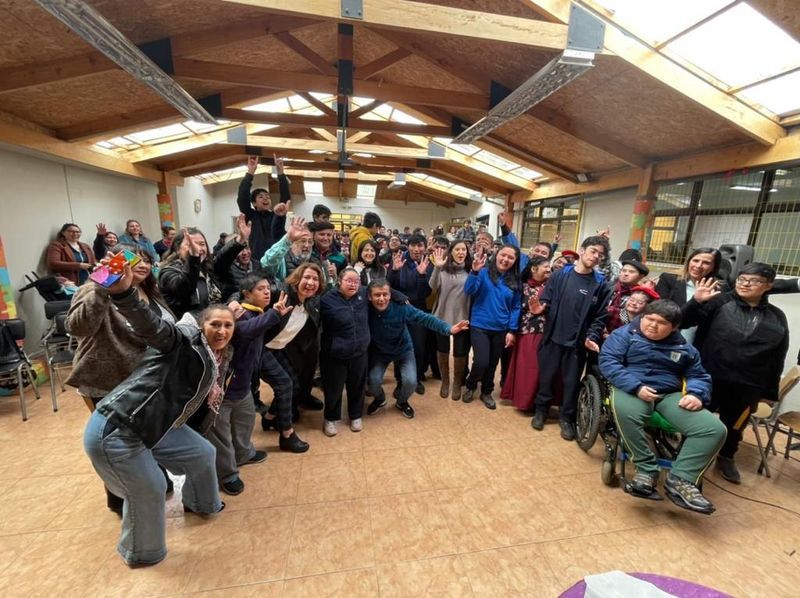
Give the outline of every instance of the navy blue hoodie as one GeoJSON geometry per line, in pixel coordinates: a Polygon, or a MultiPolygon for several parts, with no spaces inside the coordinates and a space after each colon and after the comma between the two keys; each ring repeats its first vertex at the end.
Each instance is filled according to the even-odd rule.
{"type": "Polygon", "coordinates": [[[234,349],[234,353],[229,368],[232,375],[223,400],[237,401],[244,399],[251,390],[251,382],[253,373],[256,367],[260,365],[261,354],[264,347],[264,334],[268,330],[280,324],[280,316],[275,310],[269,309],[262,313],[246,309],[244,315],[236,322],[234,334],[231,343],[234,349]]]}

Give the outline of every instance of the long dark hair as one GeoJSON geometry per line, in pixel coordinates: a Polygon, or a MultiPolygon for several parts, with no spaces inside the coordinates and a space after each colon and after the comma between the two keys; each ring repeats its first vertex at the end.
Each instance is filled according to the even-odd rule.
{"type": "Polygon", "coordinates": [[[713,266],[711,271],[708,276],[718,278],[719,276],[719,270],[721,265],[722,255],[718,249],[709,247],[701,247],[693,250],[688,257],[680,276],[681,280],[689,280],[688,270],[691,259],[700,254],[711,254],[713,257],[713,266]]]}
{"type": "Polygon", "coordinates": [[[367,239],[360,244],[355,259],[350,258],[354,264],[359,261],[365,264],[365,268],[361,275],[362,281],[386,277],[386,269],[382,264],[380,260],[380,248],[377,242],[372,239],[367,239]],[[375,253],[375,257],[371,264],[366,264],[362,257],[363,251],[368,246],[372,247],[375,253]]]}
{"type": "Polygon", "coordinates": [[[65,232],[68,228],[72,227],[76,227],[80,230],[83,230],[76,224],[72,223],[65,223],[60,229],[57,235],[57,240],[66,242],[65,232]]]}
{"type": "Polygon", "coordinates": [[[450,274],[455,274],[463,269],[469,272],[472,266],[472,258],[467,243],[463,240],[454,240],[449,243],[446,258],[446,263],[442,270],[450,274]],[[463,244],[466,250],[466,255],[463,267],[459,266],[453,261],[452,252],[456,245],[463,244]]]}
{"type": "Polygon", "coordinates": [[[192,235],[197,234],[201,235],[206,243],[206,249],[207,253],[205,261],[201,263],[200,268],[209,277],[213,271],[213,260],[212,249],[208,242],[206,237],[202,231],[194,226],[188,228],[182,228],[175,236],[168,252],[160,263],[162,269],[181,259],[180,254],[180,248],[184,239],[186,234],[192,235]]]}
{"type": "MultiPolygon", "coordinates": [[[[150,301],[155,301],[163,306],[167,306],[158,288],[157,281],[151,268],[150,274],[140,283],[139,288],[144,291],[150,301]]],[[[115,254],[125,251],[129,251],[135,254],[152,265],[152,257],[143,248],[138,245],[134,245],[123,243],[119,243],[109,250],[115,254]]]]}
{"type": "Polygon", "coordinates": [[[541,265],[549,262],[549,259],[539,255],[535,255],[531,257],[520,275],[520,279],[523,283],[531,279],[533,275],[533,271],[541,265]]]}
{"type": "Polygon", "coordinates": [[[519,248],[513,245],[506,243],[501,246],[493,258],[489,260],[487,266],[488,270],[488,274],[493,283],[497,284],[498,278],[502,277],[502,279],[509,288],[514,291],[519,290],[520,272],[519,268],[520,258],[520,252],[519,248]],[[497,268],[496,261],[496,255],[505,248],[513,250],[516,258],[514,264],[505,274],[501,274],[497,268]]]}

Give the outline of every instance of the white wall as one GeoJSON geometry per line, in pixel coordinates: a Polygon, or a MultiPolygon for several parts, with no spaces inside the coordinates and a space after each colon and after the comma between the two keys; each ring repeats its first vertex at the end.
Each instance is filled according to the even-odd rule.
{"type": "MultiPolygon", "coordinates": [[[[103,220],[111,230],[122,232],[126,219],[133,218],[139,220],[147,234],[157,240],[160,236],[155,184],[93,170],[84,169],[15,152],[0,150],[0,235],[4,244],[12,287],[16,290],[27,283],[23,275],[32,271],[45,275],[44,256],[47,245],[65,222],[75,222],[84,231],[81,240],[91,246],[96,233],[95,224],[103,220]]],[[[28,346],[31,350],[38,347],[38,341],[47,324],[43,311],[43,301],[33,289],[23,294],[14,293],[18,316],[26,321],[28,346]]]]}
{"type": "Polygon", "coordinates": [[[611,249],[611,256],[615,259],[627,246],[632,216],[633,206],[636,194],[636,188],[625,189],[591,195],[585,198],[579,237],[579,242],[600,230],[610,227],[611,233],[610,239],[611,249]]]}
{"type": "MultiPolygon", "coordinates": [[[[183,227],[195,227],[204,232],[212,246],[216,242],[215,225],[215,200],[211,187],[204,187],[198,179],[192,177],[184,179],[183,187],[177,187],[172,191],[173,205],[178,228],[183,227]],[[195,211],[195,201],[199,199],[200,212],[195,211]]],[[[229,230],[229,226],[216,232],[223,230],[229,230]]]]}

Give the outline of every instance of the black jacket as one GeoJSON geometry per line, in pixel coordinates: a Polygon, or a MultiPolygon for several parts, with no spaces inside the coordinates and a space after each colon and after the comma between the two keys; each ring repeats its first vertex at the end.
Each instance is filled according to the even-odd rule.
{"type": "Polygon", "coordinates": [[[721,294],[702,304],[693,299],[687,303],[683,310],[682,328],[698,326],[695,344],[700,351],[703,365],[713,379],[760,389],[765,399],[777,400],[779,383],[789,343],[789,330],[786,317],[780,309],[768,303],[766,294],[758,306],[752,308],[733,291],[721,294]]]}
{"type": "MultiPolygon", "coordinates": [[[[289,344],[301,351],[309,351],[317,341],[320,322],[320,296],[315,296],[306,300],[303,306],[307,313],[308,317],[306,324],[289,344]]],[[[272,295],[273,301],[277,301],[280,291],[286,292],[288,296],[287,304],[294,306],[301,304],[295,291],[292,287],[279,284],[272,295]]],[[[269,343],[285,326],[291,316],[291,311],[280,319],[280,323],[266,332],[264,339],[265,344],[269,343]]]]}
{"type": "MultiPolygon", "coordinates": [[[[586,337],[600,344],[608,318],[608,312],[607,308],[611,297],[611,292],[602,274],[594,270],[593,275],[594,283],[590,293],[586,295],[582,305],[581,318],[578,328],[576,346],[581,348],[586,337]]],[[[567,265],[553,275],[549,280],[539,298],[541,302],[547,306],[543,336],[543,340],[549,340],[553,333],[553,325],[559,313],[560,301],[566,285],[567,276],[574,269],[574,265],[567,265]]]]}
{"type": "MultiPolygon", "coordinates": [[[[663,273],[660,276],[655,289],[659,294],[661,299],[668,299],[673,301],[682,307],[686,305],[687,301],[686,296],[686,281],[671,273],[663,273]]],[[[797,278],[792,279],[776,279],[768,294],[787,294],[800,292],[800,285],[797,278]]],[[[733,281],[727,282],[718,278],[719,286],[719,290],[724,293],[730,291],[733,287],[733,281]]]]}
{"type": "Polygon", "coordinates": [[[333,289],[322,296],[320,309],[322,325],[321,351],[325,356],[329,356],[339,360],[348,360],[362,355],[366,352],[370,342],[370,336],[367,292],[365,287],[361,287],[353,297],[346,299],[337,288],[333,289]]]}
{"type": "MultiPolygon", "coordinates": [[[[240,211],[252,225],[249,242],[252,250],[253,259],[260,260],[268,248],[284,235],[286,216],[276,216],[272,211],[258,211],[253,208],[250,197],[253,179],[253,175],[247,173],[243,178],[238,189],[237,202],[240,211]]],[[[284,175],[279,175],[278,179],[280,192],[280,198],[278,203],[284,203],[292,197],[288,178],[284,175]]]]}
{"type": "MultiPolygon", "coordinates": [[[[199,312],[211,304],[222,300],[222,295],[216,283],[207,270],[205,276],[201,276],[203,266],[198,257],[190,256],[185,260],[176,259],[160,270],[158,280],[159,289],[168,306],[179,319],[187,312],[199,312]]],[[[214,269],[221,268],[226,262],[229,269],[238,251],[225,258],[222,253],[216,258],[207,258],[214,259],[214,269]]]]}
{"type": "MultiPolygon", "coordinates": [[[[143,339],[149,346],[135,370],[99,403],[97,409],[113,423],[133,431],[148,449],[154,447],[171,428],[185,424],[193,416],[195,421],[204,419],[203,415],[209,411],[206,402],[207,395],[215,378],[217,366],[198,325],[184,321],[175,326],[159,318],[138,297],[134,289],[121,295],[111,296],[115,305],[128,321],[134,332],[143,339]]],[[[231,353],[229,349],[221,368],[226,369],[231,353]]]]}

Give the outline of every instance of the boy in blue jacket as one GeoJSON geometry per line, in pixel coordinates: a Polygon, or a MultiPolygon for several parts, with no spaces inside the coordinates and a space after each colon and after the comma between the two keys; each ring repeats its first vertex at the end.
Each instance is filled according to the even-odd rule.
{"type": "Polygon", "coordinates": [[[243,297],[244,314],[237,320],[232,341],[234,352],[229,368],[231,376],[213,426],[209,432],[208,439],[216,447],[216,462],[217,476],[223,491],[230,495],[239,495],[244,489],[244,483],[239,477],[238,467],[242,465],[263,462],[268,453],[255,449],[251,440],[255,419],[255,406],[251,388],[253,373],[260,363],[265,332],[280,323],[280,319],[293,308],[286,305],[286,297],[282,293],[280,299],[271,309],[267,309],[271,296],[269,281],[257,274],[250,274],[244,278],[240,286],[243,297]]]}
{"type": "Polygon", "coordinates": [[[367,390],[374,398],[367,410],[367,415],[372,415],[387,404],[382,385],[386,369],[390,363],[395,362],[400,369],[402,382],[395,394],[397,401],[396,406],[406,418],[413,418],[415,413],[408,401],[417,384],[417,369],[411,337],[407,326],[412,323],[420,325],[441,335],[454,335],[469,328],[469,321],[463,320],[452,326],[445,322],[407,303],[406,298],[399,295],[392,297],[392,290],[387,280],[375,280],[368,286],[369,307],[370,346],[367,385],[367,390]]]}
{"type": "Polygon", "coordinates": [[[655,410],[664,416],[684,437],[682,448],[665,480],[664,486],[668,497],[679,507],[710,515],[716,508],[703,496],[698,487],[704,473],[724,443],[726,435],[725,425],[704,407],[710,401],[711,377],[703,368],[698,350],[684,339],[678,329],[681,319],[681,309],[676,303],[666,300],[657,300],[646,307],[641,317],[612,333],[605,342],[599,357],[599,366],[602,373],[612,384],[611,406],[623,441],[637,470],[631,484],[632,495],[648,497],[655,492],[659,471],[656,458],[651,449],[644,430],[645,424],[655,410]]]}

